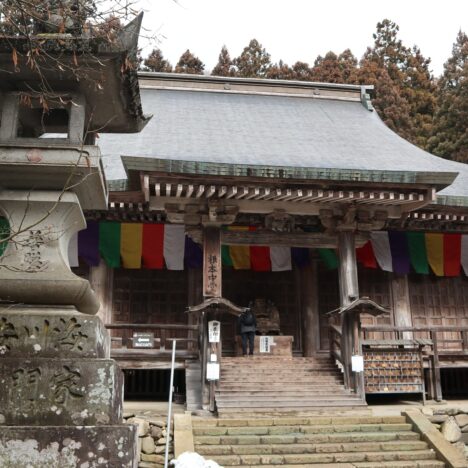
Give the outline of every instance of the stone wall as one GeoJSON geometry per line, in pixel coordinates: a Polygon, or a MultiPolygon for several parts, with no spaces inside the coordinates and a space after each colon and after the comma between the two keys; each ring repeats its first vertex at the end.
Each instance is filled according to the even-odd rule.
{"type": "Polygon", "coordinates": [[[468,459],[468,410],[462,410],[458,408],[441,408],[439,409],[423,408],[422,412],[425,414],[432,423],[444,436],[450,443],[460,449],[468,459]]]}
{"type": "MultiPolygon", "coordinates": [[[[136,424],[138,428],[137,432],[138,438],[139,468],[164,468],[165,447],[168,435],[167,430],[167,421],[157,417],[137,415],[137,417],[133,414],[124,415],[125,422],[129,424],[136,424]]],[[[174,459],[173,434],[173,423],[171,423],[171,432],[169,435],[170,440],[169,449],[169,460],[174,459]]]]}

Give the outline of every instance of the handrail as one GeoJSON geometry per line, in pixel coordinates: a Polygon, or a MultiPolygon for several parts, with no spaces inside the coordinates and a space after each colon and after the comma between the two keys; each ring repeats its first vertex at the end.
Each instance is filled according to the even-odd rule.
{"type": "Polygon", "coordinates": [[[329,327],[329,338],[330,352],[335,359],[339,361],[343,365],[344,365],[342,353],[342,332],[340,328],[336,325],[330,324],[329,327]]]}

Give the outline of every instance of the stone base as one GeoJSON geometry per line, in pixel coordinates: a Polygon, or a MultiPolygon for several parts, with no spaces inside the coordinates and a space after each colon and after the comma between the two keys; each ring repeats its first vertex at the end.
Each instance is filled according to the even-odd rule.
{"type": "Polygon", "coordinates": [[[0,427],[0,467],[29,468],[136,468],[138,463],[136,425],[118,425],[116,426],[93,426],[79,427],[57,426],[19,427],[0,427]]]}
{"type": "Polygon", "coordinates": [[[18,357],[22,359],[30,357],[89,358],[110,358],[110,340],[109,335],[99,317],[77,312],[74,307],[0,306],[0,356],[5,358],[18,357]]]}
{"type": "MultiPolygon", "coordinates": [[[[260,352],[260,336],[256,335],[254,345],[254,354],[261,356],[277,356],[292,357],[292,344],[294,339],[293,336],[273,336],[269,337],[273,340],[270,347],[269,352],[260,352]]],[[[241,357],[242,353],[242,346],[241,337],[237,335],[236,340],[236,355],[241,357]]]]}
{"type": "Polygon", "coordinates": [[[103,425],[120,423],[122,417],[123,375],[115,361],[104,359],[62,359],[38,358],[32,359],[0,358],[0,425],[103,425]]]}

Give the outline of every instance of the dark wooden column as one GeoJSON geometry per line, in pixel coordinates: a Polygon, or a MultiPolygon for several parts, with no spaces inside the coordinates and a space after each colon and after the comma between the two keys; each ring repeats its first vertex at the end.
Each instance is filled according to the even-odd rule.
{"type": "MultiPolygon", "coordinates": [[[[221,250],[221,235],[219,226],[209,225],[203,227],[203,285],[202,289],[203,299],[218,298],[222,298],[222,273],[221,250]]],[[[209,357],[210,349],[208,341],[208,322],[207,311],[203,311],[201,316],[202,338],[202,350],[201,355],[202,359],[201,368],[202,372],[203,392],[202,396],[204,408],[209,408],[212,412],[214,409],[214,382],[206,383],[206,365],[209,357]]]]}
{"type": "MultiPolygon", "coordinates": [[[[394,324],[398,327],[412,327],[412,321],[408,283],[408,275],[399,275],[393,274],[391,281],[391,289],[393,309],[394,324]]],[[[412,339],[413,335],[412,332],[403,332],[403,339],[412,339]]]]}
{"type": "MultiPolygon", "coordinates": [[[[343,231],[338,233],[339,269],[340,305],[346,306],[359,297],[358,280],[355,247],[355,233],[352,231],[343,231]]],[[[356,375],[352,372],[351,359],[352,354],[362,354],[359,337],[360,333],[360,320],[357,314],[345,313],[342,317],[342,351],[343,355],[345,384],[349,387],[354,388],[357,393],[363,395],[364,390],[363,379],[363,372],[356,375]]]]}
{"type": "Polygon", "coordinates": [[[311,357],[320,349],[320,326],[319,319],[318,296],[318,288],[317,265],[317,261],[312,261],[310,264],[300,269],[300,282],[302,294],[302,310],[304,325],[303,333],[304,339],[304,356],[311,357]]]}

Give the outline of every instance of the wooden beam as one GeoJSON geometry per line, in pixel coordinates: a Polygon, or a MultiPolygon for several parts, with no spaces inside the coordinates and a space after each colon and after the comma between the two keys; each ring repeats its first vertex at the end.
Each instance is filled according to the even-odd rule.
{"type": "MultiPolygon", "coordinates": [[[[337,240],[336,236],[322,233],[311,233],[299,232],[287,233],[268,231],[222,231],[221,236],[222,244],[227,245],[283,245],[296,247],[315,248],[337,248],[337,240]]],[[[364,237],[361,243],[365,243],[364,237]]],[[[358,241],[360,243],[361,237],[358,241]]]]}

